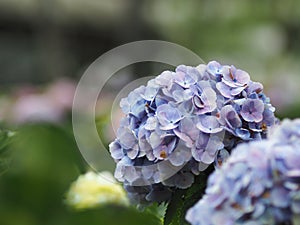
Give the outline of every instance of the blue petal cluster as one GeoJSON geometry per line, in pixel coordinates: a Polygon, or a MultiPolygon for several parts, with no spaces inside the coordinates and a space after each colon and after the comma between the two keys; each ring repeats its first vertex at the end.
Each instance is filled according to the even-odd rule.
{"type": "Polygon", "coordinates": [[[134,90],[125,98],[121,100],[120,105],[126,115],[122,120],[115,141],[110,144],[110,152],[117,164],[115,176],[118,180],[124,183],[127,190],[133,196],[137,193],[148,201],[161,201],[162,198],[153,198],[155,190],[164,191],[164,187],[170,191],[174,188],[188,188],[194,181],[194,177],[213,163],[218,166],[227,158],[231,149],[239,143],[265,138],[268,128],[275,123],[274,109],[263,92],[263,86],[259,83],[251,81],[248,73],[233,66],[222,65],[213,60],[206,65],[202,64],[196,67],[181,65],[176,68],[175,72],[166,71],[148,82],[146,86],[142,86],[134,90]],[[139,187],[131,188],[131,186],[144,186],[144,188],[139,187]]]}
{"type": "Polygon", "coordinates": [[[245,224],[250,225],[300,224],[300,119],[292,121],[288,120],[283,121],[282,125],[276,128],[270,137],[266,140],[242,144],[235,148],[225,164],[221,168],[216,170],[209,178],[208,185],[206,193],[200,201],[187,212],[186,219],[193,225],[217,225],[221,224],[232,225],[245,224]]]}

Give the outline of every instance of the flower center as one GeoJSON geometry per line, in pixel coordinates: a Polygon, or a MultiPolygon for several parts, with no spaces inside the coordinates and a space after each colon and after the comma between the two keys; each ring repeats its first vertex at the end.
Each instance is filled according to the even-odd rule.
{"type": "Polygon", "coordinates": [[[235,79],[232,73],[231,69],[229,69],[229,75],[232,81],[233,80],[235,79]]]}
{"type": "Polygon", "coordinates": [[[161,150],[160,157],[164,159],[168,156],[167,155],[166,151],[163,150],[162,152],[161,150]]]}
{"type": "Polygon", "coordinates": [[[268,124],[264,123],[262,125],[262,130],[265,131],[267,130],[267,125],[268,124]]]}

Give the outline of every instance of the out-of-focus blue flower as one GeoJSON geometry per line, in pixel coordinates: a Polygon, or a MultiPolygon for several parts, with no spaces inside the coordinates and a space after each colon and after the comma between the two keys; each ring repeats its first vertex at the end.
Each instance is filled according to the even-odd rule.
{"type": "Polygon", "coordinates": [[[235,148],[225,164],[210,175],[206,192],[201,200],[187,212],[186,219],[193,225],[246,224],[273,225],[272,224],[298,224],[300,213],[300,119],[292,121],[286,119],[280,126],[276,127],[274,131],[267,140],[258,141],[240,145],[235,148]],[[292,221],[298,221],[297,223],[292,223],[292,221]]]}
{"type": "Polygon", "coordinates": [[[299,145],[300,143],[300,119],[298,119],[291,122],[288,120],[286,120],[280,125],[281,129],[278,129],[275,125],[273,128],[269,136],[274,142],[285,143],[295,145],[299,145]]]}
{"type": "Polygon", "coordinates": [[[213,163],[218,167],[227,159],[230,152],[238,143],[265,138],[269,128],[275,123],[274,109],[265,95],[261,84],[251,81],[248,73],[232,66],[223,65],[213,60],[206,65],[202,64],[196,67],[181,65],[176,68],[175,72],[165,71],[155,78],[149,81],[146,86],[142,86],[134,90],[125,98],[121,100],[120,106],[126,115],[122,120],[115,141],[110,144],[110,152],[117,164],[115,175],[118,180],[124,183],[131,195],[136,199],[144,199],[140,202],[155,201],[161,202],[164,197],[153,193],[164,193],[163,186],[170,191],[179,188],[188,188],[194,181],[194,177],[213,163]],[[144,186],[144,189],[137,188],[130,188],[130,186],[144,186]],[[134,192],[142,193],[139,198],[134,192]],[[159,185],[159,192],[154,191],[159,185]]]}

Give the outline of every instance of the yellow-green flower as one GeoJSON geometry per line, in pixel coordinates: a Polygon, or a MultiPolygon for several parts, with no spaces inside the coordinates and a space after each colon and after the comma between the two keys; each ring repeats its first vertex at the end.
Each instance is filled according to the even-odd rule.
{"type": "Polygon", "coordinates": [[[110,172],[105,171],[100,173],[90,172],[87,173],[78,177],[76,181],[72,183],[70,188],[67,194],[66,203],[71,206],[77,209],[82,209],[95,207],[101,205],[107,204],[128,205],[129,203],[126,193],[121,185],[115,180],[113,176],[110,172]]]}

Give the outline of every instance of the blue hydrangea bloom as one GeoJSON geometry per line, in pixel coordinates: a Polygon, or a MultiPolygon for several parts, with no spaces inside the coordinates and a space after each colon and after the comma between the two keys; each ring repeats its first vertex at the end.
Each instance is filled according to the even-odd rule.
{"type": "Polygon", "coordinates": [[[228,156],[230,152],[238,143],[265,138],[270,127],[275,124],[274,110],[268,98],[264,95],[262,84],[251,81],[248,73],[233,66],[223,65],[213,60],[206,65],[202,64],[196,67],[181,65],[177,67],[175,71],[165,71],[148,82],[146,86],[142,86],[134,90],[125,98],[121,100],[120,105],[126,115],[122,120],[115,141],[110,144],[110,152],[117,164],[114,176],[125,185],[130,195],[141,202],[150,201],[163,201],[167,195],[159,197],[165,190],[172,191],[177,188],[186,188],[192,185],[195,176],[212,164],[219,167],[228,156]]]}
{"type": "Polygon", "coordinates": [[[263,140],[239,145],[232,152],[226,163],[210,175],[206,192],[201,200],[187,212],[186,219],[193,225],[214,225],[225,224],[229,225],[250,224],[268,225],[283,224],[300,224],[300,119],[292,121],[290,120],[284,120],[282,124],[274,129],[267,140],[263,140]]]}

